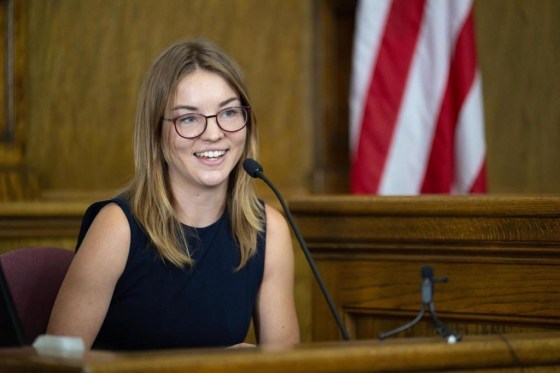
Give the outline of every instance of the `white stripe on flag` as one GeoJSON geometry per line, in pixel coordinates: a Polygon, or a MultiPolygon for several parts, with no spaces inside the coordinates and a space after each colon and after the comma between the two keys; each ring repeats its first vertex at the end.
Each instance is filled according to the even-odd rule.
{"type": "Polygon", "coordinates": [[[457,163],[455,167],[456,172],[454,185],[452,187],[452,193],[457,194],[468,194],[472,188],[472,184],[477,177],[485,160],[485,143],[478,140],[485,138],[484,129],[483,107],[482,100],[483,96],[481,84],[480,74],[477,73],[475,80],[466,101],[463,106],[460,114],[456,136],[456,145],[457,163]]]}
{"type": "MultiPolygon", "coordinates": [[[[416,44],[408,44],[414,47],[411,63],[406,78],[403,95],[400,104],[393,91],[393,99],[401,107],[395,107],[396,120],[383,122],[394,127],[392,138],[376,116],[367,115],[374,120],[367,124],[369,135],[379,133],[379,141],[368,141],[363,144],[377,144],[390,142],[387,152],[369,151],[364,153],[363,149],[378,149],[377,145],[363,148],[361,140],[365,106],[370,92],[376,93],[369,98],[386,97],[385,85],[372,85],[372,80],[390,14],[393,8],[391,20],[395,20],[390,48],[401,45],[399,37],[400,23],[410,21],[394,15],[402,14],[394,10],[408,11],[407,2],[419,9],[422,0],[358,0],[350,93],[350,154],[353,164],[352,176],[356,170],[360,176],[365,163],[376,153],[376,165],[385,160],[385,165],[380,166],[373,179],[368,176],[355,179],[360,180],[355,191],[361,192],[372,187],[379,176],[378,188],[367,193],[411,195],[443,188],[441,184],[447,185],[448,191],[463,194],[469,192],[485,166],[484,120],[483,115],[481,78],[479,73],[471,68],[466,70],[458,70],[455,62],[453,72],[462,71],[458,76],[465,77],[461,82],[450,77],[451,60],[456,52],[456,44],[459,34],[464,31],[465,21],[471,16],[473,0],[426,0],[416,44]],[[439,167],[443,148],[453,152],[454,165],[445,168],[439,167]],[[449,136],[438,137],[438,147],[433,145],[437,127],[455,137],[454,144],[445,141],[449,136]],[[360,153],[368,157],[356,158],[360,142],[360,153]],[[438,180],[443,182],[423,184],[427,180],[438,180]],[[470,87],[465,82],[470,82],[475,71],[474,81],[470,87]],[[428,163],[431,171],[425,180],[428,163]],[[447,180],[453,177],[451,187],[447,180]],[[445,109],[442,103],[447,96],[445,109]],[[448,170],[441,174],[437,172],[448,170]]],[[[469,47],[471,39],[467,42],[459,44],[467,51],[474,51],[469,47]]],[[[390,71],[400,71],[397,69],[381,69],[376,74],[390,71]]],[[[485,177],[478,186],[485,191],[485,177]]],[[[471,53],[464,61],[473,61],[471,53]]],[[[472,63],[466,63],[466,67],[473,67],[472,63]]],[[[382,82],[391,82],[395,80],[387,79],[382,82]]],[[[385,67],[388,61],[385,53],[385,67]]]]}
{"type": "Polygon", "coordinates": [[[353,72],[350,91],[350,146],[351,154],[354,154],[357,144],[363,113],[364,104],[371,79],[374,63],[377,58],[377,54],[388,10],[389,10],[390,2],[383,0],[376,0],[372,1],[362,1],[357,4],[356,24],[360,25],[355,31],[353,50],[352,65],[353,72]]]}
{"type": "Polygon", "coordinates": [[[381,181],[378,193],[383,195],[410,194],[419,194],[423,181],[425,168],[430,152],[437,118],[449,71],[451,52],[458,33],[469,11],[469,1],[432,0],[427,2],[422,26],[404,97],[397,121],[396,129],[381,181]]]}

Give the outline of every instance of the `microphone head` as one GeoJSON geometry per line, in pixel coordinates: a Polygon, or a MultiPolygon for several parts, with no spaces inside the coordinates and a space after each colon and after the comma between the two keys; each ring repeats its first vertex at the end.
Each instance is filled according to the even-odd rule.
{"type": "Polygon", "coordinates": [[[262,167],[258,162],[253,159],[249,158],[248,158],[244,160],[243,165],[244,170],[248,173],[250,177],[256,178],[259,176],[259,172],[263,173],[263,169],[262,167]]]}
{"type": "Polygon", "coordinates": [[[431,266],[427,265],[428,266],[423,266],[421,270],[421,275],[423,279],[429,279],[433,278],[433,270],[431,266]]]}

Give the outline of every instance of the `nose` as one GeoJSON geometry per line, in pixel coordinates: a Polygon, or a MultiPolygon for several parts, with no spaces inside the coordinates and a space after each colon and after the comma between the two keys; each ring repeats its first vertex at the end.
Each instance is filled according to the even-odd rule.
{"type": "Polygon", "coordinates": [[[218,140],[224,136],[224,132],[220,127],[217,122],[217,118],[215,114],[206,118],[207,123],[206,124],[206,128],[204,132],[201,137],[209,141],[214,141],[218,140]]]}

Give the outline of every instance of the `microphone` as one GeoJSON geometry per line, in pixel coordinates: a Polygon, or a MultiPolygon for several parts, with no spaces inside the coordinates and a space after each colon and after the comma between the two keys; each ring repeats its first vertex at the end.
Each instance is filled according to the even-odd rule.
{"type": "Polygon", "coordinates": [[[421,275],[422,279],[421,288],[421,309],[417,316],[411,321],[401,326],[386,332],[381,333],[377,336],[382,340],[386,338],[402,332],[416,325],[423,317],[427,309],[429,309],[432,322],[435,327],[438,334],[444,338],[446,338],[448,343],[452,344],[462,339],[462,336],[458,333],[443,323],[439,318],[436,312],[433,299],[434,287],[434,282],[447,282],[447,278],[433,278],[433,268],[428,265],[421,268],[421,275]]]}
{"type": "Polygon", "coordinates": [[[434,283],[437,282],[447,282],[447,277],[439,278],[433,278],[433,270],[431,266],[424,266],[421,270],[421,275],[423,279],[421,293],[422,303],[429,308],[433,324],[435,325],[437,333],[448,340],[448,343],[454,343],[457,341],[461,340],[462,336],[442,322],[439,318],[435,309],[435,305],[432,298],[433,297],[434,283]]]}
{"type": "Polygon", "coordinates": [[[425,266],[421,268],[421,276],[423,280],[421,287],[421,300],[423,304],[428,305],[432,302],[433,292],[433,270],[431,266],[425,266]]]}
{"type": "Polygon", "coordinates": [[[253,178],[257,178],[261,176],[260,175],[264,176],[263,168],[262,167],[258,162],[253,159],[249,158],[248,158],[244,160],[243,165],[244,170],[253,178]]]}
{"type": "Polygon", "coordinates": [[[309,250],[296,224],[294,219],[283,198],[277,189],[265,175],[262,167],[258,162],[250,158],[246,158],[243,163],[243,167],[249,176],[263,180],[271,189],[275,194],[281,204],[290,225],[296,237],[317,282],[336,322],[344,340],[350,340],[349,334],[336,310],[334,303],[321,277],[309,250]]]}

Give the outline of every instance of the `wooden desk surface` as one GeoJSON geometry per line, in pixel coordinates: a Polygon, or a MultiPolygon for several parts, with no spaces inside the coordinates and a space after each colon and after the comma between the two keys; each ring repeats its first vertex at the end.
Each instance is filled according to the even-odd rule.
{"type": "Polygon", "coordinates": [[[473,336],[467,336],[457,344],[448,344],[440,338],[422,338],[392,339],[383,341],[371,340],[306,344],[288,348],[223,349],[203,349],[155,351],[140,353],[120,353],[92,351],[79,358],[42,356],[32,348],[0,349],[0,372],[132,372],[147,371],[170,372],[331,372],[379,372],[484,371],[517,372],[530,368],[531,372],[560,371],[560,332],[546,333],[473,336]]]}

